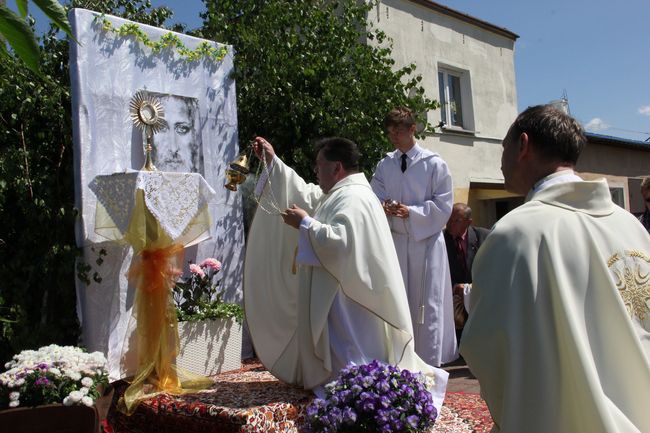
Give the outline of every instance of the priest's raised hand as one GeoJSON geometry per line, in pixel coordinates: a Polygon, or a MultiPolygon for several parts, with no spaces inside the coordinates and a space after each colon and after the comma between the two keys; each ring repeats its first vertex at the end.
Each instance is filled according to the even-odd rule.
{"type": "Polygon", "coordinates": [[[273,161],[275,154],[274,150],[271,144],[267,140],[262,137],[256,137],[251,144],[256,155],[258,159],[263,160],[266,164],[270,164],[273,161]]]}

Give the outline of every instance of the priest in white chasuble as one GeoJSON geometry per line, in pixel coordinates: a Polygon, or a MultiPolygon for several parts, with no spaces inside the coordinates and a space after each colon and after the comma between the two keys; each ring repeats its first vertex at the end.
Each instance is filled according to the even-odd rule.
{"type": "Polygon", "coordinates": [[[363,173],[358,172],[359,154],[355,142],[341,138],[324,139],[318,143],[315,170],[319,185],[309,184],[276,156],[270,143],[258,136],[253,148],[265,167],[260,185],[259,205],[249,232],[245,265],[244,294],[246,316],[257,355],[270,372],[283,381],[317,391],[322,385],[334,379],[339,371],[348,364],[366,364],[375,359],[414,371],[420,371],[435,379],[434,402],[440,409],[447,380],[447,373],[424,363],[414,352],[413,335],[406,297],[395,250],[380,202],[373,193],[363,173]]]}
{"type": "Polygon", "coordinates": [[[469,317],[463,333],[460,351],[480,383],[481,393],[489,408],[495,424],[493,432],[510,433],[586,432],[593,433],[633,433],[650,432],[650,239],[635,216],[613,203],[606,181],[584,181],[572,171],[587,140],[579,123],[565,113],[550,106],[530,107],[518,116],[503,141],[502,168],[506,190],[522,195],[527,194],[526,202],[500,219],[478,252],[474,262],[469,317]]]}

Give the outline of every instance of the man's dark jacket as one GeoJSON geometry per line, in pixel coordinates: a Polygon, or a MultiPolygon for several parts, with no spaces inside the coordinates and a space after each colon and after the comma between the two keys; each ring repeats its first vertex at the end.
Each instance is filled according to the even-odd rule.
{"type": "Polygon", "coordinates": [[[469,225],[467,232],[468,240],[467,244],[466,261],[465,269],[459,262],[456,242],[450,234],[445,229],[444,234],[449,262],[452,285],[462,283],[472,283],[471,269],[474,258],[478,249],[490,232],[488,229],[469,225]]]}

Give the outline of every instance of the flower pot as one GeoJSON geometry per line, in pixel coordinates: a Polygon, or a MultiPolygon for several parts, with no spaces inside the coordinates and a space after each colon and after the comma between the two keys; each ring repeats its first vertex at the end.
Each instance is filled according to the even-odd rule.
{"type": "Polygon", "coordinates": [[[180,352],[176,362],[178,366],[194,373],[209,376],[228,371],[239,369],[241,365],[242,325],[232,319],[218,319],[192,322],[179,322],[180,352]]]}
{"type": "Polygon", "coordinates": [[[61,404],[50,404],[31,408],[27,407],[22,407],[0,411],[0,429],[7,432],[18,433],[39,433],[43,432],[54,433],[99,433],[99,416],[96,408],[78,405],[72,406],[65,406],[61,404]]]}

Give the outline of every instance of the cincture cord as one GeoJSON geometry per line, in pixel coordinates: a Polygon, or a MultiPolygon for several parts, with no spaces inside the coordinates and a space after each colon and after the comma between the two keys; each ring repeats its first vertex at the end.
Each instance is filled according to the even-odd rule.
{"type": "Polygon", "coordinates": [[[425,300],[426,298],[425,293],[427,286],[425,285],[426,281],[426,277],[428,268],[428,246],[425,250],[425,256],[424,267],[422,275],[421,297],[419,311],[418,324],[423,325],[425,317],[425,300]]]}

